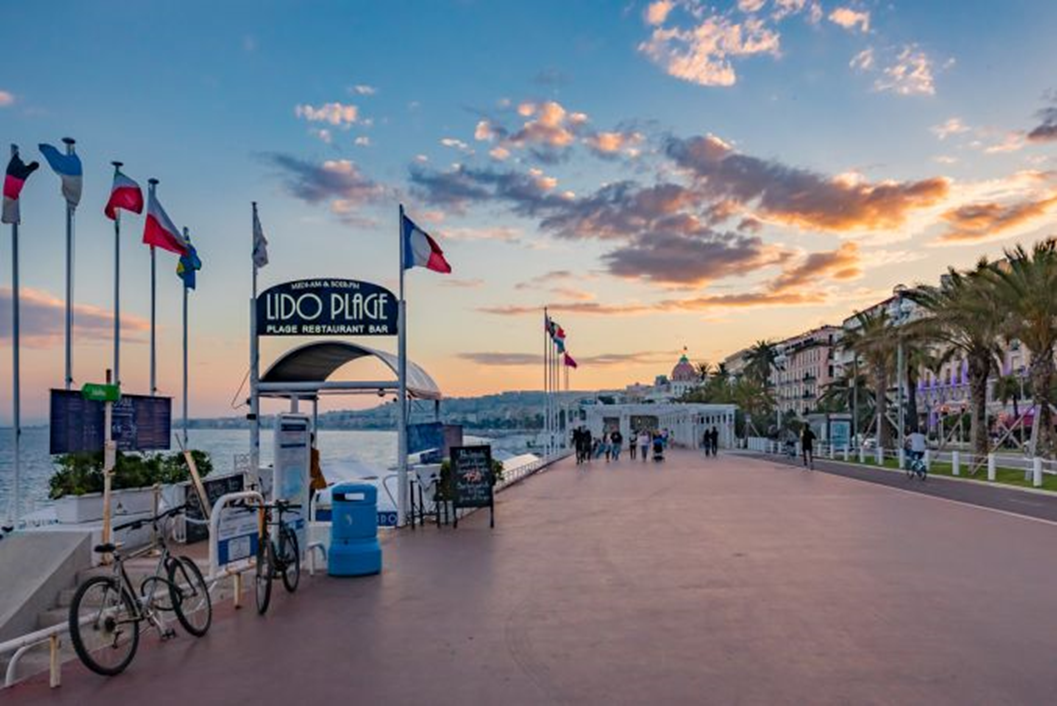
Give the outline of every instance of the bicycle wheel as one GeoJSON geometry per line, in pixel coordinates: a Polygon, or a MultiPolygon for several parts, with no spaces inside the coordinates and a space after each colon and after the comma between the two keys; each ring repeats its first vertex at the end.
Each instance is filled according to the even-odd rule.
{"type": "Polygon", "coordinates": [[[169,564],[169,588],[173,606],[177,619],[187,632],[196,637],[204,636],[211,625],[212,609],[208,587],[197,565],[189,557],[181,557],[169,564]]]}
{"type": "Polygon", "coordinates": [[[94,672],[106,676],[112,676],[120,673],[130,664],[137,650],[139,638],[137,613],[132,598],[113,577],[97,576],[89,579],[79,587],[70,606],[69,625],[70,636],[76,653],[84,665],[94,672]]]}
{"type": "Polygon", "coordinates": [[[259,541],[256,563],[255,582],[255,594],[258,613],[262,615],[267,611],[271,596],[274,567],[274,555],[270,540],[266,537],[262,537],[259,541]]]}
{"type": "Polygon", "coordinates": [[[296,592],[299,583],[300,573],[300,553],[296,534],[288,525],[283,525],[281,529],[280,541],[281,563],[283,567],[282,580],[285,589],[290,593],[296,592]]]}

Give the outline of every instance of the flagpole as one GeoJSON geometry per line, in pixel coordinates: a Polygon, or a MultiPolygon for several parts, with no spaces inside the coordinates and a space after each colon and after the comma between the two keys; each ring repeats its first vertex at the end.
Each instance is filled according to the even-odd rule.
{"type": "MultiPolygon", "coordinates": [[[[73,384],[72,367],[73,291],[73,261],[74,257],[73,246],[74,206],[67,201],[66,206],[66,291],[65,314],[65,389],[69,390],[73,384]]],[[[75,139],[65,136],[62,141],[66,146],[66,154],[71,156],[74,152],[75,139]]]]}
{"type": "MultiPolygon", "coordinates": [[[[120,246],[120,209],[114,209],[114,217],[114,329],[113,352],[113,368],[115,385],[121,386],[120,368],[120,246]]],[[[123,163],[118,161],[112,161],[116,177],[123,163]]]]}
{"type": "Polygon", "coordinates": [[[252,202],[253,222],[251,228],[252,295],[250,305],[250,436],[252,472],[254,479],[259,474],[260,446],[259,393],[259,341],[257,327],[256,303],[258,290],[258,267],[254,256],[256,248],[256,230],[258,221],[257,202],[252,202]]]}
{"type": "MultiPolygon", "coordinates": [[[[151,284],[150,293],[150,360],[149,364],[150,396],[155,396],[157,391],[156,384],[156,249],[154,245],[150,245],[150,280],[151,284]]],[[[159,180],[155,178],[148,179],[150,197],[153,199],[159,180]]]]}
{"type": "Polygon", "coordinates": [[[543,421],[544,455],[549,456],[549,352],[548,348],[549,326],[547,308],[544,306],[544,320],[543,335],[544,345],[543,368],[543,421]]]}
{"type": "Polygon", "coordinates": [[[403,527],[406,521],[406,513],[408,501],[407,433],[406,344],[407,317],[404,284],[405,275],[404,206],[399,204],[398,235],[400,240],[398,332],[398,494],[398,512],[397,525],[403,527]]]}
{"type": "MultiPolygon", "coordinates": [[[[183,432],[183,436],[184,448],[189,448],[188,443],[188,297],[189,289],[186,282],[184,282],[183,291],[183,329],[182,333],[183,343],[183,378],[182,382],[183,432]]],[[[189,242],[189,229],[184,226],[183,231],[184,239],[189,242]]],[[[192,270],[191,276],[195,275],[192,270]]]]}
{"type": "MultiPolygon", "coordinates": [[[[13,526],[17,529],[19,524],[21,496],[20,475],[20,316],[19,296],[20,292],[19,269],[18,232],[19,226],[17,217],[16,222],[11,224],[12,244],[12,340],[13,354],[12,367],[13,385],[12,390],[13,412],[13,423],[12,427],[14,456],[13,463],[14,476],[13,499],[14,503],[13,518],[13,526]]],[[[18,155],[18,146],[11,144],[11,157],[18,155]]]]}

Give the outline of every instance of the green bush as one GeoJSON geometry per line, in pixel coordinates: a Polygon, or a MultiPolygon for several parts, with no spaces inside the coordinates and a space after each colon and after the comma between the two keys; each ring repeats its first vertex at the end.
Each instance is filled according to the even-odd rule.
{"type": "MultiPolygon", "coordinates": [[[[112,489],[149,487],[156,483],[170,484],[190,480],[190,474],[182,453],[160,454],[130,454],[118,452],[112,482],[112,489]]],[[[54,500],[67,495],[81,495],[103,491],[103,452],[88,452],[62,455],[55,459],[56,470],[49,481],[49,497],[54,500]]],[[[205,477],[214,469],[209,454],[203,451],[191,450],[200,476],[205,477]]]]}

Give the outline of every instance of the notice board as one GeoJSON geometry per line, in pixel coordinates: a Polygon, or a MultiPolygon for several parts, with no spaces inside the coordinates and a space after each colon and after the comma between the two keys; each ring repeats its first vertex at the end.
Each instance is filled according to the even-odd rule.
{"type": "MultiPolygon", "coordinates": [[[[189,483],[185,486],[186,520],[195,520],[195,522],[186,522],[185,536],[188,544],[208,539],[209,525],[203,523],[204,517],[198,495],[193,484],[189,483]]],[[[227,475],[203,478],[203,485],[211,511],[218,498],[226,494],[240,492],[245,489],[245,475],[239,472],[227,475]]]]}
{"type": "MultiPolygon", "coordinates": [[[[49,454],[56,454],[103,451],[104,443],[105,403],[85,400],[80,391],[52,389],[50,393],[50,425],[49,454]]],[[[113,404],[111,429],[112,437],[119,451],[169,450],[171,443],[172,398],[137,395],[122,395],[121,399],[113,404]]]]}
{"type": "MultiPolygon", "coordinates": [[[[486,445],[453,447],[451,451],[451,465],[453,497],[453,509],[489,507],[491,511],[490,525],[494,527],[494,488],[492,468],[491,447],[486,445]]],[[[458,527],[458,515],[456,511],[454,525],[458,527]]]]}

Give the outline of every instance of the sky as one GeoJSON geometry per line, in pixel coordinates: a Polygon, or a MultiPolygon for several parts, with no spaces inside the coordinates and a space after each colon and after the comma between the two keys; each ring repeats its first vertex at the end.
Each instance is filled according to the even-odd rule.
{"type": "MultiPolygon", "coordinates": [[[[397,204],[439,241],[454,271],[446,276],[420,269],[408,273],[409,353],[452,396],[541,387],[542,306],[550,306],[580,367],[571,375],[573,389],[616,388],[668,372],[685,346],[693,359],[715,362],[760,338],[779,339],[824,323],[834,323],[886,296],[897,283],[934,282],[942,271],[1054,233],[1057,210],[1057,48],[1049,31],[1057,24],[1057,4],[1050,2],[875,2],[868,0],[773,0],[621,2],[139,2],[38,2],[0,5],[7,60],[0,67],[0,138],[19,145],[24,158],[41,160],[36,144],[73,136],[84,165],[84,196],[76,214],[74,378],[79,383],[101,380],[111,360],[114,234],[103,213],[116,158],[139,183],[158,178],[158,198],[177,225],[189,228],[204,265],[191,301],[191,416],[242,415],[240,383],[247,373],[252,201],[257,201],[271,248],[260,286],[309,277],[347,277],[397,287],[397,204]]],[[[21,205],[23,422],[46,419],[48,390],[63,379],[64,207],[57,176],[45,165],[26,182],[21,205]]],[[[126,392],[147,392],[149,268],[141,215],[121,220],[122,376],[126,392]]],[[[180,395],[180,288],[172,255],[158,252],[159,386],[163,394],[180,395]]],[[[11,419],[11,240],[6,227],[0,237],[0,425],[11,419]]],[[[261,343],[264,367],[299,340],[268,338],[261,343]]],[[[352,363],[342,376],[373,376],[372,363],[352,363]]],[[[329,399],[324,409],[374,403],[329,399]]],[[[363,341],[393,351],[395,338],[363,341]]]]}

